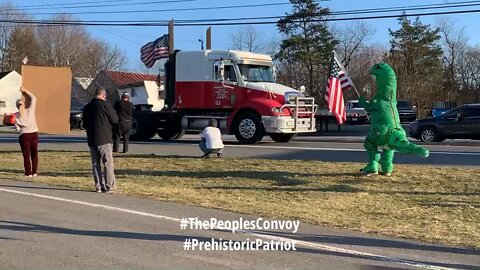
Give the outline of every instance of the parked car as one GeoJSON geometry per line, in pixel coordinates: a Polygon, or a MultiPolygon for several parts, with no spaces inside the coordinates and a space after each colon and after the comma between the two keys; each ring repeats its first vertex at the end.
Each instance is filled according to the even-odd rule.
{"type": "Polygon", "coordinates": [[[410,136],[425,142],[438,142],[447,139],[480,139],[480,104],[466,104],[452,109],[440,116],[424,119],[414,121],[409,125],[408,130],[410,136]]]}
{"type": "Polygon", "coordinates": [[[369,120],[368,115],[364,108],[360,106],[358,100],[350,100],[346,102],[347,121],[352,124],[355,123],[367,123],[369,120]]]}
{"type": "Polygon", "coordinates": [[[71,111],[70,114],[70,129],[72,129],[77,128],[82,130],[84,129],[83,124],[83,112],[81,111],[71,111]]]}
{"type": "Polygon", "coordinates": [[[417,118],[417,114],[416,107],[412,106],[411,103],[405,100],[398,100],[397,103],[397,109],[399,113],[401,123],[409,123],[416,120],[417,118]]]}
{"type": "Polygon", "coordinates": [[[15,125],[15,122],[16,118],[14,113],[5,113],[3,119],[3,125],[7,126],[11,126],[15,125]]]}

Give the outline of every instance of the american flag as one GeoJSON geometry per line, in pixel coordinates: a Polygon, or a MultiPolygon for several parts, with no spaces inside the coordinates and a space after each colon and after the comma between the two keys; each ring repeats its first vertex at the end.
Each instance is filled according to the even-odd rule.
{"type": "Polygon", "coordinates": [[[152,42],[150,42],[142,46],[141,51],[140,49],[141,55],[141,59],[147,68],[151,68],[154,64],[156,60],[163,58],[168,58],[169,56],[168,39],[168,34],[166,34],[152,42]]]}
{"type": "Polygon", "coordinates": [[[352,82],[343,66],[338,60],[335,54],[334,54],[331,61],[325,98],[328,104],[329,111],[334,114],[339,124],[343,124],[346,120],[346,112],[344,99],[343,94],[343,90],[347,90],[352,88],[352,82]]]}

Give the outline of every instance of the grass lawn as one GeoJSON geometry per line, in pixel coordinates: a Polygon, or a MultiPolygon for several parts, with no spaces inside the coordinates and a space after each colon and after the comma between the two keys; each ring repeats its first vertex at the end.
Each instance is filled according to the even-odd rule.
{"type": "MultiPolygon", "coordinates": [[[[118,187],[121,193],[167,201],[275,218],[298,219],[309,223],[419,240],[456,246],[480,248],[480,169],[470,168],[439,168],[420,166],[397,166],[395,174],[391,177],[376,176],[370,177],[360,175],[356,172],[362,165],[351,163],[333,163],[310,161],[288,161],[217,158],[210,159],[144,156],[138,155],[120,155],[115,157],[115,162],[118,187]]],[[[93,190],[89,152],[40,152],[40,176],[32,181],[89,190],[93,190]]],[[[17,152],[0,152],[0,179],[28,180],[21,176],[23,169],[21,154],[17,152]]]]}

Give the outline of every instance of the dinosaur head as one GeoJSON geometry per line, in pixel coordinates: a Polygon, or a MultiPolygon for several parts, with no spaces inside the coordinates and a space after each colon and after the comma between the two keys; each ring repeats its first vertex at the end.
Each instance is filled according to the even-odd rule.
{"type": "Polygon", "coordinates": [[[370,75],[375,78],[377,86],[377,90],[375,98],[388,101],[396,100],[396,76],[394,71],[388,64],[384,63],[378,63],[373,66],[369,71],[370,75]]]}

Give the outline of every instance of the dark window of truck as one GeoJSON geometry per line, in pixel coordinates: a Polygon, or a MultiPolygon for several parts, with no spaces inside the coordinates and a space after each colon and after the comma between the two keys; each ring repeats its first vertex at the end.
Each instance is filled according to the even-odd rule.
{"type": "Polygon", "coordinates": [[[397,101],[397,108],[400,109],[412,109],[412,108],[411,104],[407,101],[405,101],[399,100],[401,101],[397,101]]]}
{"type": "Polygon", "coordinates": [[[233,65],[225,65],[224,68],[225,80],[232,82],[236,82],[237,80],[234,67],[233,65]]]}

